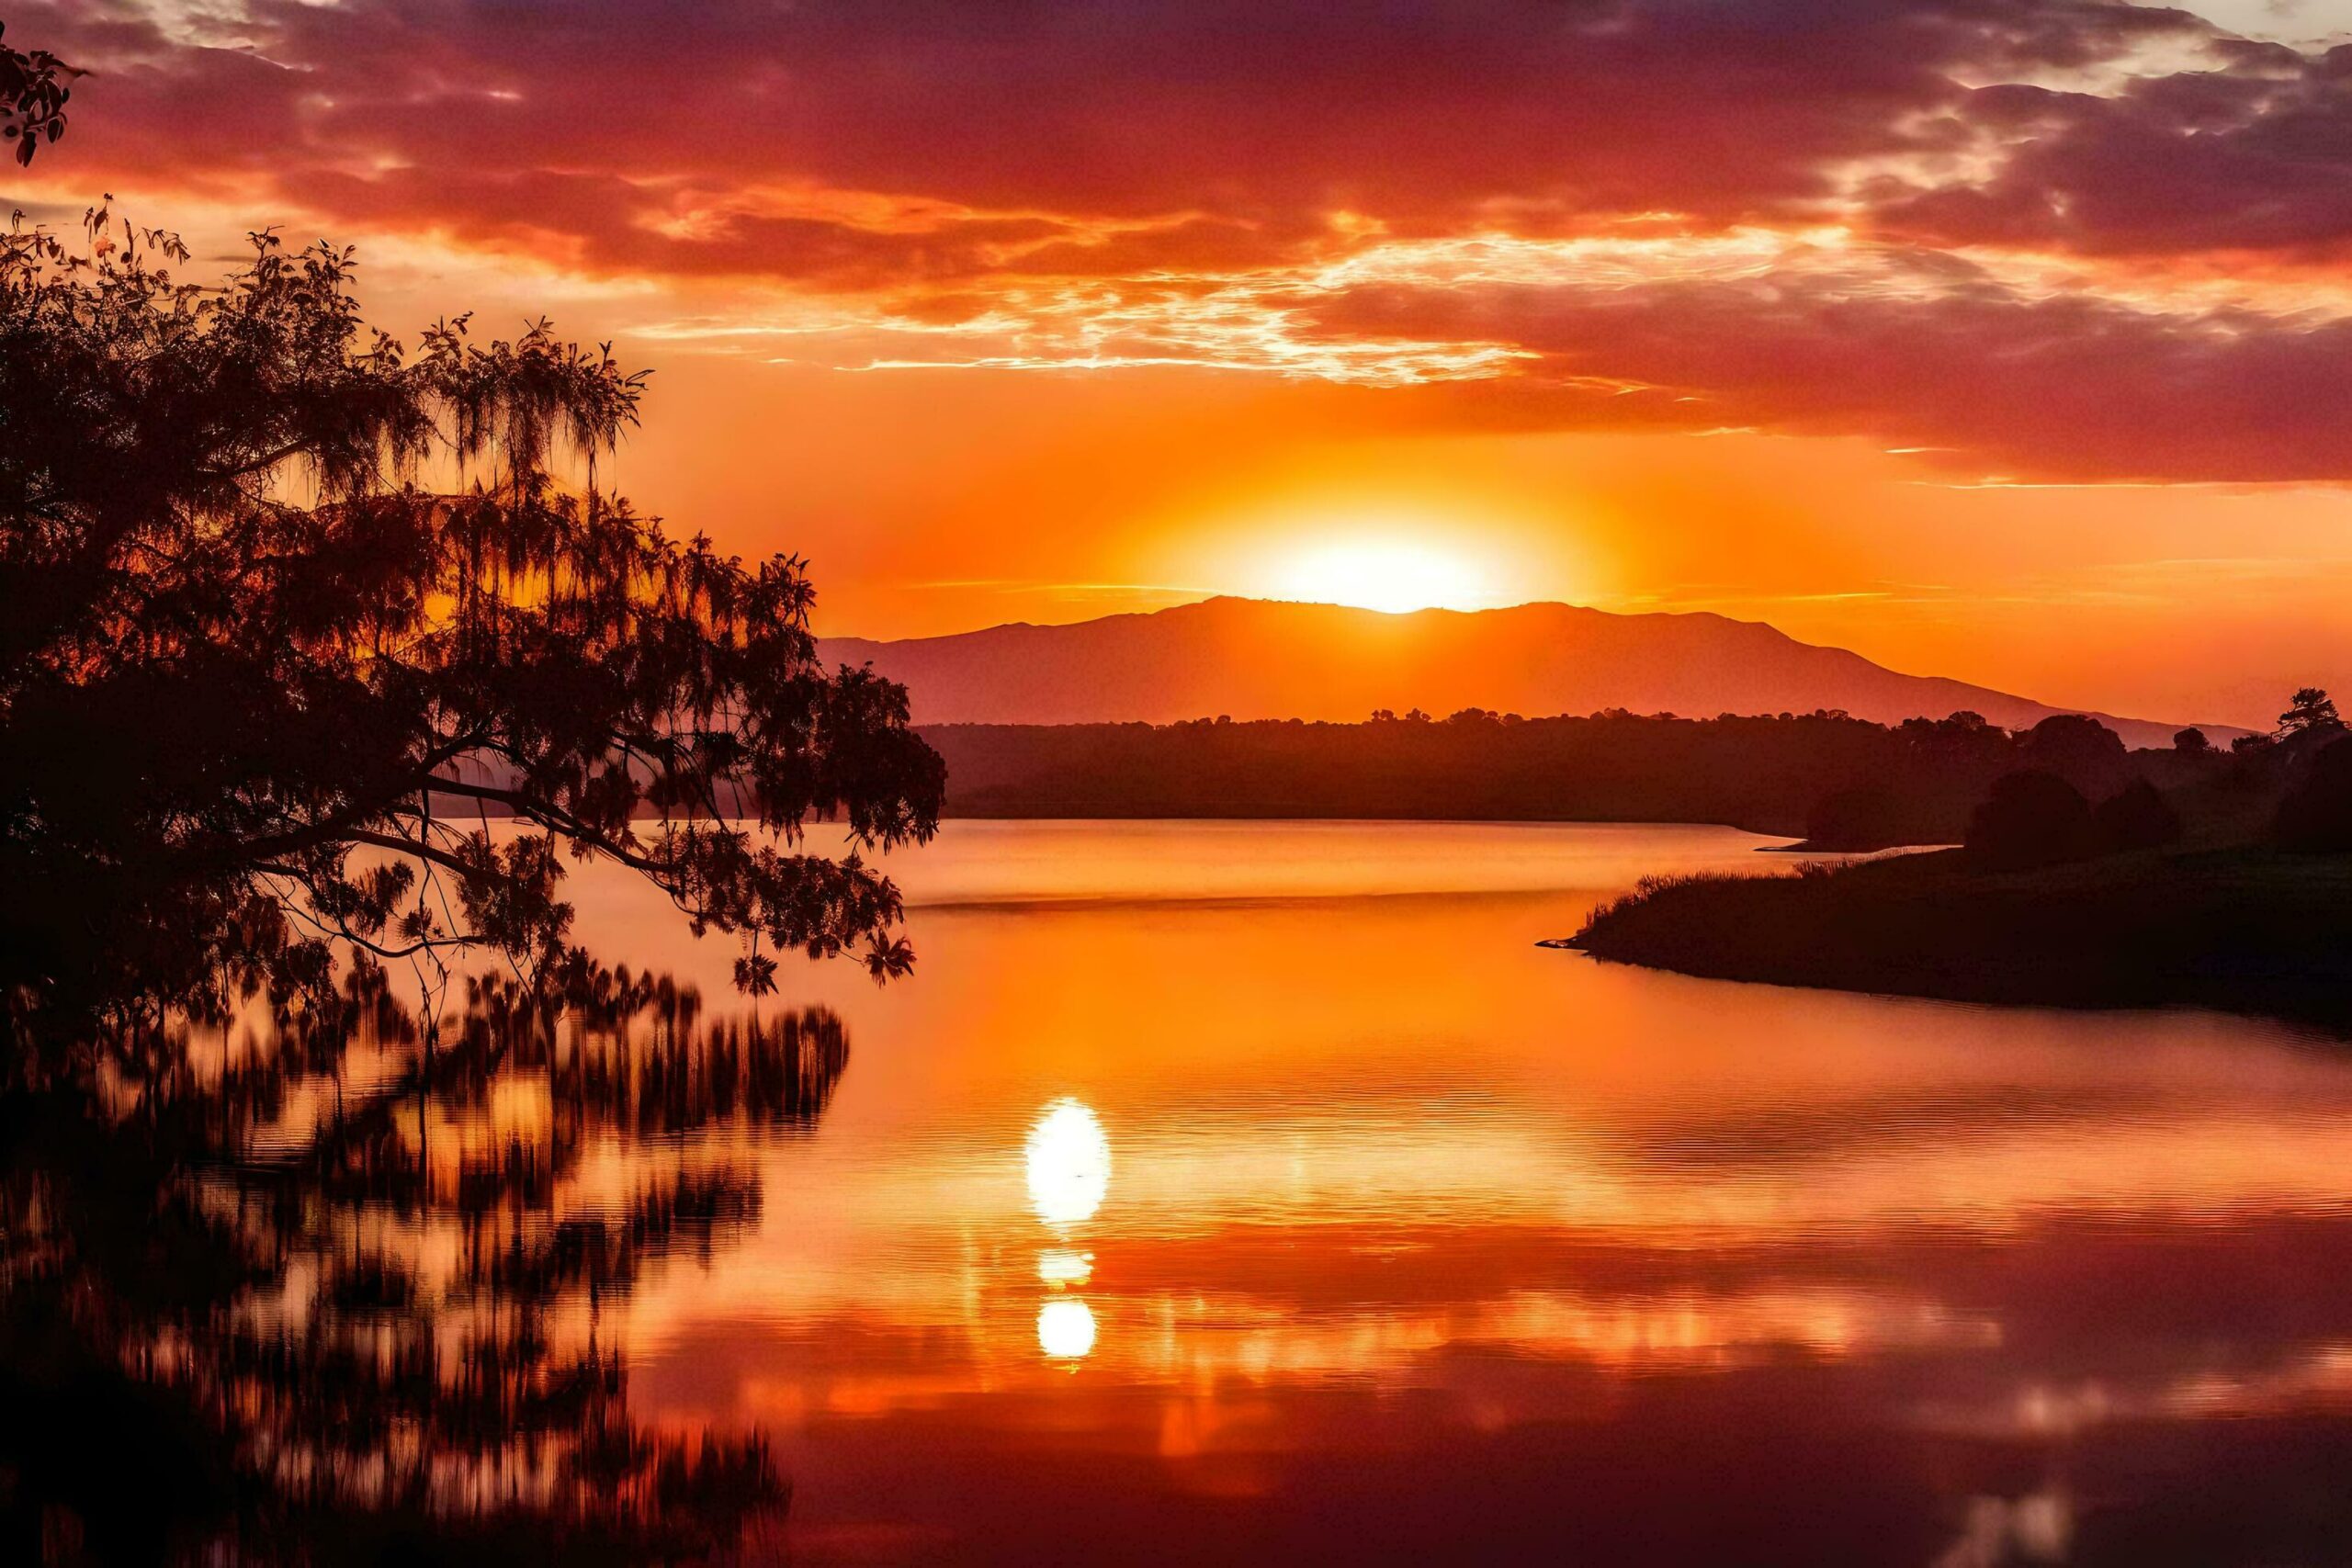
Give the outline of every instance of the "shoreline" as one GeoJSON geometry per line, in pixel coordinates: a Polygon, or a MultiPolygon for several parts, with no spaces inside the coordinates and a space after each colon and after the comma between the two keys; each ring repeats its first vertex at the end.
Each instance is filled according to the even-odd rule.
{"type": "Polygon", "coordinates": [[[2352,1029],[2352,857],[2211,849],[2128,853],[2020,872],[1983,872],[1958,851],[1933,851],[1789,874],[1664,878],[1596,909],[1576,936],[1544,942],[1611,961],[1704,977],[1981,1003],[2089,1009],[2196,1006],[2352,1029]]]}

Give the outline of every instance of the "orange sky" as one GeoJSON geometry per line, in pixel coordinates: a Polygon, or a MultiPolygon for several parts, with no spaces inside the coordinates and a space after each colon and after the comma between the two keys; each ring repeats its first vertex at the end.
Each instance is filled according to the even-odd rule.
{"type": "Polygon", "coordinates": [[[639,502],[744,552],[793,548],[816,563],[822,629],[889,637],[1152,606],[1214,592],[1723,610],[1917,671],[2153,717],[2261,722],[2303,681],[2352,687],[2352,54],[2348,0],[2214,0],[2209,17],[2100,0],[1466,0],[1442,5],[1033,0],[1015,6],[719,0],[690,9],[548,0],[85,0],[10,7],[7,39],[86,65],[70,134],[0,195],[65,229],[101,189],[141,220],[180,227],[216,267],[248,227],[357,242],[374,313],[397,333],[465,309],[493,332],[542,313],[657,370],[646,421],[617,469],[639,502]]]}

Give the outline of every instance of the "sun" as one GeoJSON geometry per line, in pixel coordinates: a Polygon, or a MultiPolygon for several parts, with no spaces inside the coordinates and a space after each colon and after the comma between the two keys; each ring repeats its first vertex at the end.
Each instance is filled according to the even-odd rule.
{"type": "Polygon", "coordinates": [[[1360,540],[1318,545],[1295,557],[1281,572],[1276,586],[1277,597],[1317,603],[1336,604],[1398,615],[1433,607],[1475,608],[1492,598],[1487,585],[1470,561],[1444,549],[1402,540],[1360,540]]]}

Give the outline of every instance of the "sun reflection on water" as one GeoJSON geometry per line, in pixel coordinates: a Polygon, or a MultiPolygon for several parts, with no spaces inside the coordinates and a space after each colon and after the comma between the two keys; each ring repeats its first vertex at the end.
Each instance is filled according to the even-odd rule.
{"type": "Polygon", "coordinates": [[[1066,1098],[1051,1103],[1032,1128],[1026,1145],[1026,1179],[1032,1204],[1038,1216],[1049,1225],[1063,1227],[1082,1224],[1095,1213],[1106,1196],[1111,1163],[1110,1144],[1099,1120],[1091,1109],[1074,1099],[1066,1098]]]}
{"type": "Polygon", "coordinates": [[[1058,1289],[1081,1286],[1088,1282],[1092,1271],[1092,1255],[1088,1253],[1063,1248],[1047,1248],[1039,1254],[1037,1264],[1038,1277],[1042,1282],[1058,1289]]]}
{"type": "Polygon", "coordinates": [[[1048,1358],[1072,1361],[1085,1357],[1093,1348],[1097,1332],[1094,1315],[1085,1301],[1070,1297],[1057,1297],[1045,1303],[1038,1313],[1037,1336],[1040,1347],[1048,1358]]]}
{"type": "MultiPolygon", "coordinates": [[[[1111,1162],[1109,1140],[1095,1112],[1076,1099],[1065,1098],[1050,1103],[1031,1128],[1026,1144],[1026,1180],[1032,1205],[1038,1217],[1062,1240],[1098,1212],[1107,1193],[1111,1162]]],[[[1040,1306],[1036,1325],[1037,1342],[1047,1359],[1075,1365],[1093,1349],[1098,1330],[1093,1313],[1086,1302],[1060,1292],[1084,1286],[1092,1275],[1093,1255],[1067,1247],[1041,1248],[1036,1266],[1039,1280],[1054,1292],[1040,1306]]]]}

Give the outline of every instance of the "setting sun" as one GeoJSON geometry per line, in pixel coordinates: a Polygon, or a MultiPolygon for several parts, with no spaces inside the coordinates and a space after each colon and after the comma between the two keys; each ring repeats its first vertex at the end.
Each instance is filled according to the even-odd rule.
{"type": "Polygon", "coordinates": [[[1437,548],[1399,541],[1362,541],[1322,546],[1300,555],[1283,570],[1271,590],[1277,598],[1341,604],[1396,614],[1434,607],[1466,609],[1490,604],[1495,597],[1469,562],[1437,548]]]}
{"type": "Polygon", "coordinates": [[[0,1562],[426,1560],[1063,1562],[1509,1562],[1557,1540],[1645,1567],[2352,1563],[2352,0],[1023,0],[1013,5],[382,0],[0,0],[0,1562]]]}

